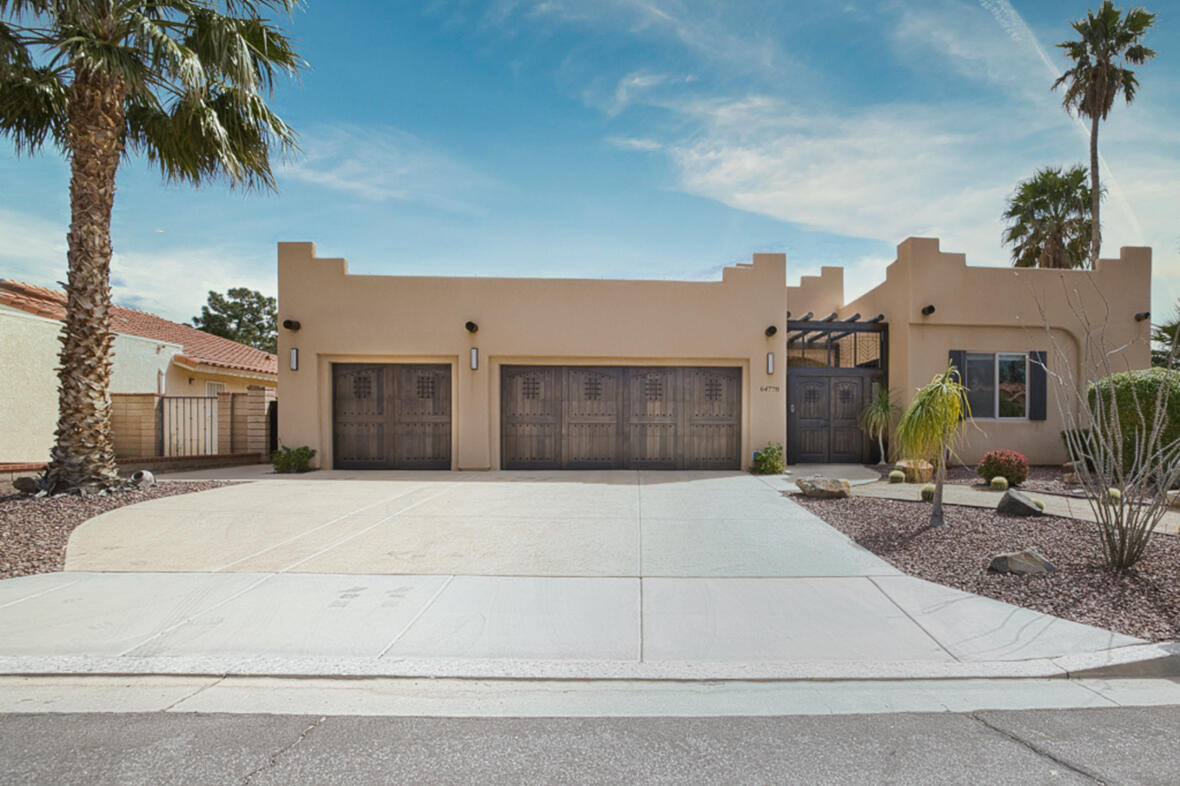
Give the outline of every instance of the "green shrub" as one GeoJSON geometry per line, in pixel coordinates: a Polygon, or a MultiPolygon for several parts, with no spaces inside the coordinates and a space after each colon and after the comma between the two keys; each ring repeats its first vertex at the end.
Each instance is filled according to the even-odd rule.
{"type": "Polygon", "coordinates": [[[753,473],[762,475],[775,474],[782,474],[785,470],[783,447],[780,443],[770,443],[763,449],[755,453],[753,464],[753,473]]]}
{"type": "Polygon", "coordinates": [[[271,459],[276,473],[300,473],[310,471],[310,460],[316,455],[316,451],[305,445],[297,448],[281,447],[272,453],[271,459]]]}
{"type": "Polygon", "coordinates": [[[1108,423],[1112,392],[1124,443],[1122,472],[1130,473],[1136,452],[1137,431],[1150,430],[1156,416],[1155,405],[1162,388],[1164,392],[1164,422],[1159,446],[1167,446],[1180,438],[1180,371],[1160,368],[1119,372],[1089,386],[1088,393],[1089,404],[1092,412],[1101,404],[1102,422],[1108,423]]]}
{"type": "Polygon", "coordinates": [[[990,480],[989,485],[992,490],[997,491],[1007,491],[1009,487],[1009,483],[1007,479],[1001,475],[997,475],[990,480]]]}
{"type": "Polygon", "coordinates": [[[905,473],[900,470],[894,470],[890,472],[888,477],[889,483],[894,484],[904,483],[905,479],[905,473]]]}
{"type": "Polygon", "coordinates": [[[926,484],[920,490],[920,495],[923,502],[933,502],[936,487],[932,484],[926,484]]]}
{"type": "Polygon", "coordinates": [[[1028,462],[1025,456],[1017,451],[1007,450],[991,450],[984,455],[977,468],[977,474],[990,483],[997,476],[1004,478],[1009,486],[1017,486],[1028,478],[1028,462]]]}
{"type": "Polygon", "coordinates": [[[1038,499],[1034,499],[1033,502],[1039,510],[1043,512],[1045,509],[1045,505],[1043,501],[1038,499]]]}

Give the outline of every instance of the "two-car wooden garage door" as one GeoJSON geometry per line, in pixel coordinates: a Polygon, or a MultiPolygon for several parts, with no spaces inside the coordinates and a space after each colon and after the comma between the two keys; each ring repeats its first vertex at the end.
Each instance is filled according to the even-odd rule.
{"type": "MultiPolygon", "coordinates": [[[[503,366],[501,372],[501,466],[505,469],[550,469],[635,468],[666,469],[740,469],[741,371],[737,368],[703,367],[663,367],[503,366]]],[[[334,364],[333,369],[334,466],[343,469],[449,469],[451,465],[451,368],[447,365],[401,364],[334,364]]]]}
{"type": "Polygon", "coordinates": [[[501,373],[501,466],[506,469],[561,468],[740,469],[741,371],[737,368],[693,367],[606,367],[504,366],[501,373]]]}

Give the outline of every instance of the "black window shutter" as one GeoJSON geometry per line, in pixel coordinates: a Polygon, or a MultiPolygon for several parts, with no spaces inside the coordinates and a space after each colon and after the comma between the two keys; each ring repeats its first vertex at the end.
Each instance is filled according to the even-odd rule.
{"type": "Polygon", "coordinates": [[[1047,353],[1043,351],[1029,351],[1029,374],[1028,385],[1029,407],[1029,420],[1047,420],[1047,376],[1046,369],[1047,353]]]}
{"type": "Polygon", "coordinates": [[[965,384],[966,365],[966,358],[967,352],[964,350],[950,350],[949,355],[949,363],[957,372],[959,376],[958,380],[961,384],[965,384]]]}

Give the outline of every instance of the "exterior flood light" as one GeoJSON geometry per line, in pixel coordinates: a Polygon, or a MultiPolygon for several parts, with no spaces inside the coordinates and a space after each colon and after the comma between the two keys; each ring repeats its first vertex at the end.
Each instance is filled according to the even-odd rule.
{"type": "Polygon", "coordinates": [[[774,375],[775,357],[773,351],[772,352],[767,353],[767,375],[774,375]]]}
{"type": "Polygon", "coordinates": [[[777,326],[771,325],[766,328],[764,332],[767,337],[773,337],[777,332],[777,326]]]}
{"type": "Polygon", "coordinates": [[[298,369],[298,348],[293,347],[290,349],[289,362],[290,370],[294,371],[298,369]]]}
{"type": "Polygon", "coordinates": [[[1141,322],[1150,319],[1151,315],[1151,312],[1140,312],[1135,315],[1135,320],[1141,322]]]}
{"type": "Polygon", "coordinates": [[[477,332],[479,328],[478,324],[473,321],[467,321],[465,324],[465,329],[469,332],[473,334],[477,332]]]}
{"type": "Polygon", "coordinates": [[[478,370],[478,348],[472,347],[470,351],[470,369],[474,371],[478,370]]]}
{"type": "Polygon", "coordinates": [[[298,320],[287,319],[282,321],[282,327],[289,330],[293,331],[297,331],[301,328],[301,324],[298,320]]]}
{"type": "Polygon", "coordinates": [[[921,310],[921,313],[925,316],[929,316],[935,312],[935,306],[932,304],[924,306],[921,310]]]}

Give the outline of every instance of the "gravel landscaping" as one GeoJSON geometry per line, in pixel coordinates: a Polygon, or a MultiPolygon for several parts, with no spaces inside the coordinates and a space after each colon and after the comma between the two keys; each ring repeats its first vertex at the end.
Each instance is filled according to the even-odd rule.
{"type": "Polygon", "coordinates": [[[206,490],[231,484],[227,481],[173,482],[163,481],[146,490],[132,489],[104,496],[31,497],[17,493],[9,483],[0,483],[0,579],[59,571],[64,567],[66,546],[71,532],[86,520],[105,512],[127,505],[153,499],[206,490]]]}
{"type": "MultiPolygon", "coordinates": [[[[1067,486],[1063,481],[1063,472],[1060,466],[1030,466],[1028,478],[1016,488],[1031,493],[1043,493],[1063,496],[1084,497],[1084,492],[1077,486],[1067,486]]],[[[989,485],[978,474],[975,466],[960,466],[948,467],[946,482],[955,484],[973,486],[986,490],[989,485]]]]}
{"type": "Polygon", "coordinates": [[[931,507],[926,503],[859,497],[832,500],[810,499],[794,493],[791,498],[865,548],[912,576],[1071,620],[1154,641],[1180,640],[1180,536],[1155,535],[1144,559],[1128,572],[1103,567],[1094,523],[1049,516],[1022,518],[1002,516],[989,509],[952,505],[945,506],[946,528],[927,529],[931,507]],[[1058,568],[1055,573],[1025,577],[995,573],[987,569],[994,554],[1034,547],[1058,568]]]}

